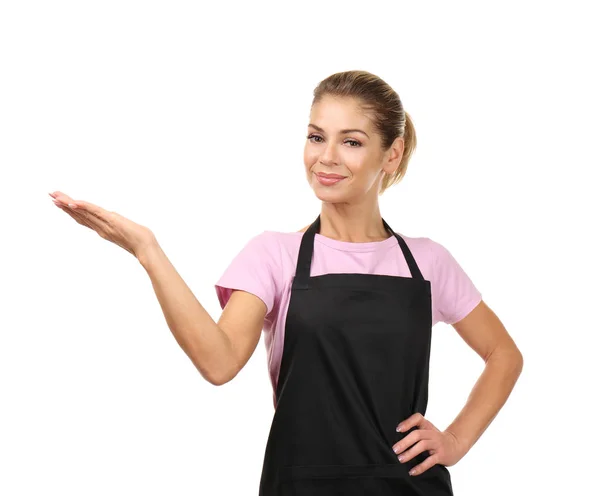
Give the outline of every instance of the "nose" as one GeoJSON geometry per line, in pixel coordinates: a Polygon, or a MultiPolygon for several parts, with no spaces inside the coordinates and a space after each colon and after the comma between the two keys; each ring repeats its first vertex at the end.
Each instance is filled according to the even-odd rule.
{"type": "Polygon", "coordinates": [[[339,163],[337,155],[337,150],[334,143],[330,143],[325,149],[321,155],[320,158],[321,163],[327,166],[331,166],[338,165],[339,163]]]}

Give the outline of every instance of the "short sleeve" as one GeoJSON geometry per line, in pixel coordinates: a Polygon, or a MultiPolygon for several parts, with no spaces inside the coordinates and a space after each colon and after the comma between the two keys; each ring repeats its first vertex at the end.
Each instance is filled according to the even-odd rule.
{"type": "Polygon", "coordinates": [[[279,246],[272,232],[266,230],[250,239],[231,262],[215,285],[218,299],[223,310],[234,289],[243,290],[253,294],[261,299],[267,307],[267,316],[271,313],[278,299],[279,275],[281,271],[280,265],[281,261],[281,255],[279,246]]]}
{"type": "Polygon", "coordinates": [[[453,324],[461,320],[469,314],[482,299],[481,293],[448,249],[439,243],[432,241],[432,247],[434,259],[434,272],[432,278],[432,292],[433,324],[440,321],[449,324],[453,324]]]}

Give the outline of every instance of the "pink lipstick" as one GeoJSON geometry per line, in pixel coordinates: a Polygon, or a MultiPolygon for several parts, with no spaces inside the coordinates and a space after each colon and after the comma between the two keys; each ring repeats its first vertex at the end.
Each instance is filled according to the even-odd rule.
{"type": "Polygon", "coordinates": [[[322,184],[328,186],[330,186],[338,183],[344,179],[346,177],[335,174],[332,174],[316,173],[317,180],[322,184]]]}

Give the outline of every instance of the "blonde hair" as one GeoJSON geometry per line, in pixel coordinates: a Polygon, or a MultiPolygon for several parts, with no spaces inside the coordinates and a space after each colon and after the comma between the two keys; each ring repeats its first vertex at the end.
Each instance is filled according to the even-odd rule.
{"type": "Polygon", "coordinates": [[[409,115],[404,109],[398,93],[379,77],[367,71],[353,70],[333,74],[320,82],[314,90],[312,106],[317,103],[324,97],[329,95],[337,97],[350,97],[356,99],[372,121],[377,133],[381,136],[382,146],[382,152],[388,150],[396,138],[400,137],[404,139],[404,149],[400,164],[393,174],[386,174],[383,179],[379,193],[380,196],[387,188],[401,181],[405,174],[410,158],[416,147],[416,136],[414,126],[409,115]]]}

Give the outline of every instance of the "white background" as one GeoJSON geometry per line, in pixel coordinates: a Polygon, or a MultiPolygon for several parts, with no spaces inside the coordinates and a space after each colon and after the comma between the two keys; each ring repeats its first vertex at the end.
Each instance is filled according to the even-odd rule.
{"type": "MultiPolygon", "coordinates": [[[[305,179],[302,158],[313,87],[334,72],[363,68],[383,78],[398,92],[415,125],[418,144],[403,181],[386,192],[379,201],[384,218],[401,234],[432,237],[452,252],[506,326],[524,355],[524,371],[507,403],[474,448],[450,470],[456,495],[590,494],[597,478],[598,360],[598,203],[597,199],[599,111],[598,32],[592,2],[296,2],[214,2],[170,1],[36,2],[20,0],[0,6],[1,321],[0,328],[0,494],[10,496],[51,494],[74,495],[256,495],[273,407],[263,339],[241,374],[223,387],[212,386],[201,377],[171,335],[145,271],[132,255],[82,226],[53,204],[47,192],[58,190],[115,211],[152,229],[160,244],[201,303],[217,321],[221,312],[213,285],[247,240],[264,230],[297,231],[314,220],[321,206],[305,179]]],[[[461,409],[484,364],[449,325],[434,326],[428,418],[443,430],[461,409]]]]}

